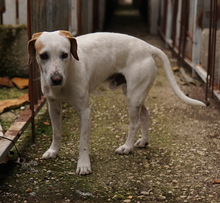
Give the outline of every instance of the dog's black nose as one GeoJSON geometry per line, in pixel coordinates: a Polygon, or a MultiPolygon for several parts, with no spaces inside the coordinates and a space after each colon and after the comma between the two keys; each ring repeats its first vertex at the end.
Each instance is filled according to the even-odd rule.
{"type": "Polygon", "coordinates": [[[61,74],[60,73],[56,71],[56,73],[55,71],[53,75],[51,75],[51,79],[52,85],[57,86],[62,85],[63,78],[61,74]]]}

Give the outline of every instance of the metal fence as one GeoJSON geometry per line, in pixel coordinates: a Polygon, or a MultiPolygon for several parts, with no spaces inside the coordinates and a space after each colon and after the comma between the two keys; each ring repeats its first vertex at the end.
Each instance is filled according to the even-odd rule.
{"type": "Polygon", "coordinates": [[[220,42],[219,22],[220,0],[161,0],[160,4],[159,27],[159,31],[165,40],[181,59],[190,65],[206,83],[206,96],[205,94],[206,101],[211,96],[216,95],[220,100],[220,59],[219,61],[220,50],[217,46],[220,42]]]}

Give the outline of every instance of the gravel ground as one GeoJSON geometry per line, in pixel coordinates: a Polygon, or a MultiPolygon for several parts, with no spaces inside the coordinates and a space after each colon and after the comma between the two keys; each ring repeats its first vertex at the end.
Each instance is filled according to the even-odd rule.
{"type": "MultiPolygon", "coordinates": [[[[91,152],[92,174],[87,176],[75,176],[77,157],[77,148],[79,136],[79,120],[73,108],[65,104],[63,110],[63,144],[58,158],[53,160],[41,160],[41,156],[50,144],[51,138],[51,128],[46,105],[36,118],[36,129],[37,139],[34,145],[30,145],[30,133],[28,129],[17,144],[20,151],[25,155],[27,160],[25,164],[19,165],[14,163],[16,156],[12,156],[8,164],[0,167],[0,202],[86,202],[90,203],[107,202],[133,202],[137,203],[154,202],[183,203],[181,202],[198,203],[204,202],[211,203],[220,203],[220,184],[214,184],[213,181],[220,179],[220,136],[219,131],[220,121],[219,117],[220,109],[219,100],[211,99],[209,107],[190,106],[181,102],[173,93],[165,77],[161,62],[157,58],[158,74],[154,85],[146,101],[146,105],[151,114],[150,137],[150,143],[145,149],[135,149],[132,154],[123,156],[114,153],[115,149],[123,143],[127,135],[128,121],[126,101],[120,89],[111,92],[106,86],[99,87],[91,96],[92,117],[91,152]]],[[[109,30],[127,33],[137,36],[162,49],[170,58],[173,66],[176,66],[176,59],[172,57],[171,51],[167,49],[161,39],[157,36],[150,36],[145,34],[145,29],[139,17],[132,18],[138,29],[131,29],[127,20],[120,28],[109,25],[109,30]]],[[[182,90],[191,97],[204,101],[205,85],[198,81],[197,86],[184,84],[177,75],[176,78],[182,90]]],[[[132,11],[135,17],[137,11],[132,11]]]]}

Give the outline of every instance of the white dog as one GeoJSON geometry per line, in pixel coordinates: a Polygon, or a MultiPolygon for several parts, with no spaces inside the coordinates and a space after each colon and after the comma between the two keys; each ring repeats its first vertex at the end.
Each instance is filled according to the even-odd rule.
{"type": "Polygon", "coordinates": [[[91,173],[91,167],[89,155],[89,144],[91,117],[91,112],[89,104],[89,93],[104,82],[109,80],[109,87],[113,89],[121,85],[128,102],[130,126],[128,137],[124,145],[120,146],[115,152],[119,154],[128,154],[132,151],[133,147],[145,147],[148,143],[148,131],[149,115],[147,110],[144,105],[145,99],[155,79],[157,71],[153,57],[156,56],[162,60],[167,78],[174,92],[180,99],[189,104],[206,106],[202,102],[189,98],[180,90],[176,82],[167,56],[159,49],[141,40],[134,37],[122,34],[110,33],[97,33],[80,36],[75,38],[67,31],[57,31],[53,32],[48,32],[36,33],[28,43],[29,57],[29,63],[35,56],[41,72],[41,86],[43,94],[46,96],[49,106],[49,112],[52,124],[53,132],[53,140],[51,146],[43,155],[44,159],[56,157],[61,147],[61,143],[62,101],[69,101],[76,109],[80,117],[81,125],[81,132],[79,148],[79,157],[76,174],[87,174],[91,173]],[[135,144],[135,135],[141,125],[142,131],[142,137],[135,144]]]}

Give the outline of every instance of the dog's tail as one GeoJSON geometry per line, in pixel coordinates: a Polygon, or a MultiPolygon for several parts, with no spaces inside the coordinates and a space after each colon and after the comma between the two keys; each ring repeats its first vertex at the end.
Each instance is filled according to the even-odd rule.
{"type": "Polygon", "coordinates": [[[159,49],[155,47],[151,46],[151,48],[150,50],[153,56],[157,56],[163,62],[163,66],[166,74],[166,76],[175,94],[184,102],[188,104],[195,105],[207,106],[202,102],[194,99],[188,98],[180,89],[177,83],[172,70],[168,57],[159,49]]]}

